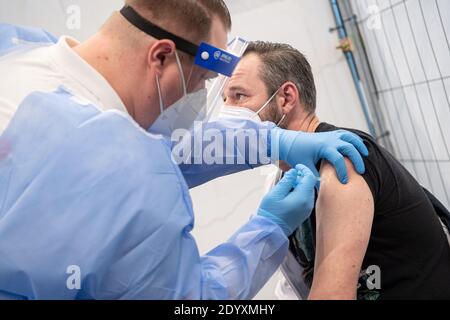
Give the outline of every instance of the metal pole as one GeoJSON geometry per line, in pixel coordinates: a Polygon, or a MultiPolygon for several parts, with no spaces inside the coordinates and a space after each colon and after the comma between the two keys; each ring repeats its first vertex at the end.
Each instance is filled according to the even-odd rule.
{"type": "MultiPolygon", "coordinates": [[[[370,115],[368,103],[362,84],[358,71],[356,63],[355,58],[351,50],[342,50],[345,56],[351,72],[352,76],[356,89],[370,133],[374,137],[376,137],[376,131],[370,115]]],[[[338,0],[330,0],[331,5],[337,26],[336,29],[338,32],[339,39],[343,40],[348,39],[348,36],[344,21],[339,7],[338,0]]]]}

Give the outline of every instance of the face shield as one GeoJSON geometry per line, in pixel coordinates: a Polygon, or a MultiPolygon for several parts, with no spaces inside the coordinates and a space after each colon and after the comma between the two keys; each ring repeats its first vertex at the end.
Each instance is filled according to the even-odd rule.
{"type": "Polygon", "coordinates": [[[176,54],[177,63],[180,69],[180,76],[184,93],[182,98],[173,105],[167,108],[162,107],[164,103],[160,95],[161,115],[149,130],[150,133],[161,134],[175,142],[179,141],[186,134],[190,135],[196,125],[209,121],[212,116],[217,114],[222,104],[222,96],[227,82],[248,46],[248,42],[240,38],[233,39],[229,44],[227,50],[220,49],[207,43],[196,45],[159,27],[142,17],[131,6],[125,6],[121,11],[122,15],[133,25],[145,33],[157,39],[168,39],[174,42],[178,50],[192,57],[194,61],[190,71],[185,74],[178,54],[176,54]]]}

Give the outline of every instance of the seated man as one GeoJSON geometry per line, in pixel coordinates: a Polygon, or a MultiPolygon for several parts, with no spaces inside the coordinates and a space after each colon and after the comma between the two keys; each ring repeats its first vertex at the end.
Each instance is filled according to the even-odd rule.
{"type": "MultiPolygon", "coordinates": [[[[366,175],[358,176],[351,163],[347,162],[349,173],[349,183],[345,185],[340,184],[331,165],[325,162],[320,166],[321,184],[312,217],[291,237],[291,259],[289,263],[300,264],[302,272],[291,272],[297,268],[288,264],[286,270],[292,270],[288,277],[294,282],[300,278],[306,286],[310,299],[450,299],[450,248],[443,223],[439,218],[426,192],[409,172],[386,150],[367,134],[356,130],[351,130],[363,138],[371,154],[365,161],[366,175]]],[[[316,104],[316,91],[311,67],[303,55],[289,45],[260,42],[255,42],[250,45],[228,85],[225,94],[225,105],[222,115],[250,116],[256,120],[271,121],[283,128],[308,132],[324,132],[339,129],[330,124],[321,123],[315,114],[316,104]]]]}

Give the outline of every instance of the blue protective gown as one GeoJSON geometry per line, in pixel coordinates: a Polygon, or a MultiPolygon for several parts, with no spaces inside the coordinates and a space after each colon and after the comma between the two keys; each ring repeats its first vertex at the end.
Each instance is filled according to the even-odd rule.
{"type": "MultiPolygon", "coordinates": [[[[52,93],[31,92],[21,104],[0,140],[0,272],[0,298],[25,299],[248,299],[254,296],[279,266],[287,252],[287,239],[279,227],[267,219],[254,216],[227,242],[201,257],[191,233],[194,226],[194,216],[188,185],[179,166],[172,161],[170,145],[165,141],[142,130],[128,115],[115,111],[102,112],[92,105],[79,105],[63,87],[52,93]],[[79,286],[74,287],[72,281],[76,275],[80,276],[79,286]],[[74,266],[80,273],[73,274],[74,266]]],[[[29,41],[55,41],[51,36],[39,30],[10,28],[0,24],[0,56],[14,49],[10,38],[17,37],[29,41]]],[[[181,168],[188,178],[189,185],[194,186],[221,175],[220,167],[198,166],[181,168]],[[206,178],[196,179],[204,171],[206,178]]],[[[224,166],[226,174],[248,168],[224,166]]],[[[225,124],[216,123],[219,130],[225,124]]]]}

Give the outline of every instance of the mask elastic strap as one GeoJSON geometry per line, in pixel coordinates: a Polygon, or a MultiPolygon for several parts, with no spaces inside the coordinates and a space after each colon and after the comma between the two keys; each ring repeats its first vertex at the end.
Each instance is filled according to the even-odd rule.
{"type": "Polygon", "coordinates": [[[187,88],[190,83],[192,76],[194,70],[195,64],[193,64],[189,73],[188,79],[186,83],[186,86],[187,88]]]}
{"type": "Polygon", "coordinates": [[[270,98],[256,113],[255,116],[259,116],[259,115],[271,102],[276,95],[277,95],[281,88],[279,88],[270,98]]]}
{"type": "Polygon", "coordinates": [[[164,108],[163,103],[160,84],[159,80],[159,76],[157,74],[156,76],[156,81],[157,87],[159,98],[160,108],[161,116],[163,116],[164,112],[164,108]]]}
{"type": "Polygon", "coordinates": [[[177,51],[175,51],[175,55],[177,64],[178,66],[181,77],[183,89],[184,96],[188,95],[187,94],[187,90],[186,83],[183,71],[179,57],[177,51]]]}
{"type": "Polygon", "coordinates": [[[281,123],[282,124],[286,117],[286,115],[285,113],[279,122],[278,122],[276,126],[279,127],[280,127],[281,123]]]}

